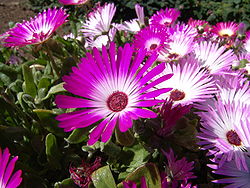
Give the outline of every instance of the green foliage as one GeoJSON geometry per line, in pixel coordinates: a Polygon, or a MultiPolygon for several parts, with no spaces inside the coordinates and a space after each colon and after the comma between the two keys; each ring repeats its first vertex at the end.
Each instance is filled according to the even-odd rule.
{"type": "MultiPolygon", "coordinates": [[[[179,20],[186,21],[191,17],[195,19],[199,19],[208,20],[211,24],[215,24],[216,22],[225,21],[233,21],[240,22],[244,21],[248,25],[250,21],[250,0],[225,0],[219,1],[201,0],[203,1],[197,0],[177,0],[159,1],[151,0],[147,1],[143,0],[115,1],[110,0],[109,2],[114,2],[117,7],[117,13],[115,18],[118,20],[122,19],[127,20],[135,18],[136,16],[134,8],[135,4],[138,3],[144,7],[144,11],[147,16],[150,16],[160,9],[165,9],[166,7],[171,8],[178,8],[181,12],[181,16],[179,20]],[[126,11],[126,15],[122,14],[126,11]]],[[[94,2],[98,2],[98,0],[94,0],[94,2]]],[[[103,3],[108,1],[100,1],[103,3]]]]}
{"type": "Polygon", "coordinates": [[[109,166],[105,166],[103,167],[102,167],[92,173],[91,178],[95,187],[98,188],[116,188],[116,185],[112,174],[110,170],[109,166]]]}

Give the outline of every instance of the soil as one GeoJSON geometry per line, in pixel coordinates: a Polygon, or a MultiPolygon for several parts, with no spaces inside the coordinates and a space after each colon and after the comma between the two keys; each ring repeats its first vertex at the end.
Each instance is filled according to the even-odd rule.
{"type": "Polygon", "coordinates": [[[24,20],[29,20],[29,18],[34,16],[36,14],[29,8],[28,0],[0,0],[0,34],[3,33],[9,29],[9,23],[12,22],[16,23],[17,22],[21,22],[24,20]]]}

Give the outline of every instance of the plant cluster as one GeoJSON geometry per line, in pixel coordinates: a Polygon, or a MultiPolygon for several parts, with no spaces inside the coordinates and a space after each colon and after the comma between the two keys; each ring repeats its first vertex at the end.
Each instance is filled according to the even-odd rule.
{"type": "Polygon", "coordinates": [[[134,5],[136,18],[116,20],[115,15],[124,16],[119,11],[119,6],[112,3],[97,3],[93,8],[89,0],[59,0],[60,8],[46,8],[35,17],[17,24],[6,32],[0,35],[0,172],[0,188],[31,187],[63,187],[132,188],[136,187],[147,188],[193,188],[202,186],[207,187],[247,187],[250,181],[249,169],[250,165],[250,90],[249,85],[250,63],[250,32],[245,24],[231,21],[211,23],[207,20],[190,17],[183,23],[179,17],[186,11],[182,7],[174,8],[166,7],[147,14],[152,16],[144,17],[148,6],[134,5]],[[58,29],[64,26],[69,33],[62,36],[58,29]],[[83,18],[80,12],[91,9],[83,18]]]}

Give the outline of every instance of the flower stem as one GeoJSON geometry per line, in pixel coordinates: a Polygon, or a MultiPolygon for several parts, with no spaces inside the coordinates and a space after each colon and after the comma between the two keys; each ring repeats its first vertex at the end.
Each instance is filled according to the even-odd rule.
{"type": "Polygon", "coordinates": [[[60,71],[57,65],[56,64],[52,54],[50,50],[48,45],[45,43],[45,48],[48,56],[50,60],[50,63],[52,68],[55,72],[56,75],[59,79],[60,75],[60,71]]]}

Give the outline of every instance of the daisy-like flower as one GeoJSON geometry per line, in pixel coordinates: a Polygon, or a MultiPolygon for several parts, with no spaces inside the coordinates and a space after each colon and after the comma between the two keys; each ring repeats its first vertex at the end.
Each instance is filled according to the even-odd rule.
{"type": "MultiPolygon", "coordinates": [[[[228,177],[221,179],[212,181],[215,183],[219,183],[226,184],[224,183],[230,184],[224,187],[227,188],[248,188],[250,183],[250,175],[249,171],[242,169],[238,169],[234,161],[224,162],[223,166],[219,167],[217,166],[219,165],[209,165],[210,167],[214,169],[213,173],[221,175],[228,176],[228,177]]],[[[248,157],[246,157],[246,162],[249,169],[250,167],[250,158],[248,157]]]]}
{"type": "Polygon", "coordinates": [[[79,5],[87,3],[89,0],[58,0],[59,2],[60,3],[64,5],[79,5]]]}
{"type": "Polygon", "coordinates": [[[116,9],[115,5],[112,3],[107,3],[103,6],[98,6],[91,14],[90,13],[88,18],[83,25],[81,31],[82,31],[84,36],[87,37],[92,37],[101,35],[109,32],[111,24],[111,22],[115,13],[116,9]]]}
{"type": "Polygon", "coordinates": [[[209,149],[208,155],[213,155],[216,157],[212,160],[219,164],[219,167],[221,167],[225,161],[229,161],[234,160],[238,169],[243,169],[248,170],[245,160],[246,155],[249,155],[250,143],[250,127],[249,120],[247,120],[250,108],[249,106],[235,103],[225,102],[219,101],[221,100],[215,101],[207,107],[207,112],[197,112],[201,118],[201,124],[203,128],[199,129],[202,131],[197,136],[202,140],[199,143],[203,149],[209,149]]]}
{"type": "Polygon", "coordinates": [[[155,12],[157,13],[153,15],[150,19],[149,23],[150,25],[159,26],[159,25],[162,26],[166,27],[167,25],[167,27],[171,25],[176,21],[180,14],[180,11],[176,9],[172,8],[166,8],[165,10],[161,9],[162,10],[155,12]]]}
{"type": "Polygon", "coordinates": [[[203,20],[195,20],[192,18],[191,17],[188,21],[188,25],[194,28],[195,28],[200,32],[208,32],[210,29],[209,23],[207,21],[203,20]]]}
{"type": "Polygon", "coordinates": [[[10,156],[9,149],[7,148],[2,152],[1,147],[0,150],[0,187],[3,188],[15,188],[19,186],[22,181],[21,175],[23,171],[19,170],[17,171],[12,175],[15,165],[16,161],[18,160],[18,156],[17,156],[10,160],[10,156]]]}
{"type": "Polygon", "coordinates": [[[162,49],[163,50],[166,45],[167,39],[168,41],[168,36],[166,32],[167,32],[165,28],[161,27],[150,27],[150,26],[143,29],[134,36],[134,44],[136,49],[145,48],[147,51],[147,55],[150,55],[155,52],[159,53],[162,49]]]}
{"type": "Polygon", "coordinates": [[[216,35],[223,38],[226,37],[232,37],[236,36],[237,33],[236,33],[238,29],[238,24],[237,24],[233,22],[220,22],[218,23],[214,26],[212,28],[211,32],[212,32],[216,35]]]}
{"type": "Polygon", "coordinates": [[[233,61],[238,57],[236,57],[231,49],[230,50],[226,50],[226,47],[222,46],[220,48],[218,43],[207,42],[205,41],[201,43],[194,49],[194,53],[197,59],[198,57],[200,66],[206,69],[211,73],[209,74],[222,74],[229,69],[233,63],[233,61]]]}
{"type": "Polygon", "coordinates": [[[84,108],[74,112],[58,115],[56,119],[60,121],[59,126],[68,131],[78,128],[86,127],[96,122],[100,121],[96,128],[90,133],[90,137],[88,144],[92,145],[101,137],[102,142],[108,141],[112,134],[113,129],[117,125],[122,133],[126,131],[133,126],[133,120],[140,118],[153,118],[158,117],[156,113],[143,107],[155,106],[164,100],[155,100],[154,98],[163,93],[169,92],[172,88],[164,88],[152,91],[152,87],[170,78],[173,75],[165,75],[154,81],[147,83],[163,71],[165,67],[164,63],[158,65],[150,71],[148,71],[158,56],[154,54],[149,57],[143,66],[140,66],[145,56],[146,51],[143,49],[139,50],[137,54],[133,59],[132,55],[135,49],[128,44],[123,48],[119,48],[116,54],[115,44],[111,43],[108,52],[105,46],[102,49],[102,57],[96,48],[93,49],[93,56],[87,52],[87,57],[82,59],[82,61],[77,68],[73,67],[73,72],[68,76],[64,76],[63,79],[65,82],[64,88],[74,94],[85,98],[80,98],[62,95],[58,95],[55,102],[59,108],[84,108]]]}
{"type": "Polygon", "coordinates": [[[178,104],[187,105],[192,104],[196,102],[202,102],[207,98],[211,98],[214,93],[216,92],[216,88],[213,82],[211,77],[207,74],[205,70],[201,70],[197,64],[197,60],[192,56],[189,56],[180,60],[180,64],[174,64],[170,63],[166,64],[166,68],[159,76],[170,74],[174,74],[170,79],[163,82],[158,85],[157,88],[164,88],[168,87],[173,88],[170,93],[165,93],[156,98],[160,99],[165,99],[172,100],[176,106],[178,104]]]}
{"type": "Polygon", "coordinates": [[[160,61],[165,61],[177,59],[184,56],[192,51],[195,43],[194,42],[194,38],[197,34],[197,33],[196,29],[184,24],[178,24],[174,26],[176,27],[170,28],[168,28],[169,40],[167,41],[170,41],[166,43],[167,47],[167,51],[166,53],[162,52],[160,57],[158,59],[162,60],[160,61]]]}
{"type": "Polygon", "coordinates": [[[64,9],[60,8],[61,9],[53,8],[55,9],[50,9],[43,11],[45,12],[40,13],[29,21],[24,21],[23,23],[19,23],[13,28],[6,32],[3,39],[4,46],[10,47],[14,47],[16,46],[20,47],[32,44],[39,44],[44,42],[49,39],[55,30],[64,23],[66,22],[66,18],[70,15],[66,14],[66,13],[64,9]]]}
{"type": "Polygon", "coordinates": [[[166,167],[166,172],[161,173],[162,185],[163,188],[173,187],[175,188],[179,187],[179,184],[182,183],[182,187],[186,187],[183,185],[188,183],[186,182],[190,179],[196,178],[192,171],[194,162],[188,162],[184,156],[181,160],[177,160],[177,155],[176,157],[172,149],[170,149],[169,152],[163,152],[167,159],[168,163],[166,167]]]}
{"type": "Polygon", "coordinates": [[[83,161],[82,160],[82,164],[80,166],[76,167],[71,166],[69,169],[70,175],[71,173],[71,178],[74,182],[76,184],[80,187],[88,187],[88,186],[91,181],[91,174],[101,166],[101,158],[99,157],[97,157],[94,162],[95,163],[90,164],[83,161]]]}

